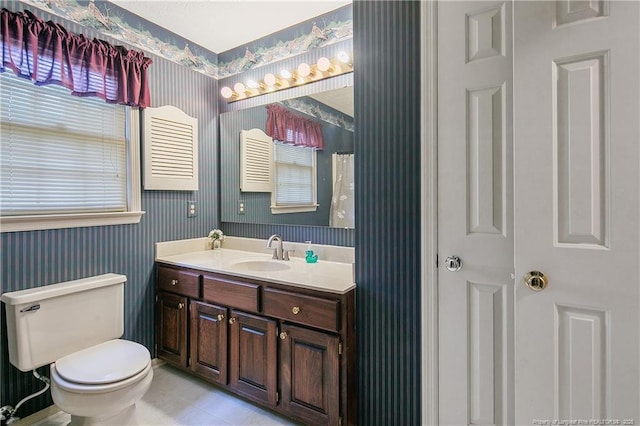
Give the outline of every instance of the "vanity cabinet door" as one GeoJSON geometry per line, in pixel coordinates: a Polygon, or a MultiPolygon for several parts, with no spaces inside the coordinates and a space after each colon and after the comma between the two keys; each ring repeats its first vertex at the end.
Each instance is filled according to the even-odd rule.
{"type": "Polygon", "coordinates": [[[275,320],[253,315],[238,311],[232,310],[230,314],[229,325],[230,340],[229,363],[229,385],[233,390],[246,397],[274,407],[277,403],[277,324],[275,320]]]}
{"type": "Polygon", "coordinates": [[[215,305],[195,301],[191,301],[190,310],[190,368],[199,375],[223,385],[227,385],[227,308],[215,305]]]}
{"type": "Polygon", "coordinates": [[[157,353],[158,357],[182,367],[187,367],[187,330],[188,310],[187,306],[188,298],[165,292],[158,292],[156,305],[157,313],[156,325],[157,323],[157,353]]]}
{"type": "Polygon", "coordinates": [[[286,324],[281,327],[280,337],[281,363],[280,375],[282,395],[282,407],[284,411],[310,424],[338,425],[340,417],[340,353],[340,341],[338,336],[328,334],[286,324]]]}

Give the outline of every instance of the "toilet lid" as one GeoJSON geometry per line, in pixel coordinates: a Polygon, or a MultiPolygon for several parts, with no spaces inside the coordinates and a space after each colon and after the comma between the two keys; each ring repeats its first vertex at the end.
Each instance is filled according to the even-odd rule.
{"type": "Polygon", "coordinates": [[[124,380],[142,371],[150,363],[150,354],[146,347],[134,342],[118,339],[99,344],[63,357],[55,362],[56,370],[61,377],[72,382],[84,384],[106,384],[124,380]]]}

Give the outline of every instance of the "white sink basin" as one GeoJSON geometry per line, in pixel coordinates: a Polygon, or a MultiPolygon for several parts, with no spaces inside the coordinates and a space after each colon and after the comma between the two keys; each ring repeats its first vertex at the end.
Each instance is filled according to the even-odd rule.
{"type": "Polygon", "coordinates": [[[242,261],[236,262],[230,265],[230,268],[239,271],[263,272],[278,271],[283,271],[291,269],[291,267],[285,263],[281,261],[273,260],[246,260],[242,261]]]}

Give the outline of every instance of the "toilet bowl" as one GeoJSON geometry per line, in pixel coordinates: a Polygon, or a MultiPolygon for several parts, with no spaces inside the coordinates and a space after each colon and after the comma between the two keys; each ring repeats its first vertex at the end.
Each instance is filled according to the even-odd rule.
{"type": "Polygon", "coordinates": [[[144,346],[126,340],[116,339],[74,353],[62,358],[51,365],[51,391],[53,400],[60,409],[72,415],[72,425],[87,425],[109,424],[128,425],[135,424],[130,408],[145,394],[151,383],[153,376],[149,352],[144,346]]]}
{"type": "Polygon", "coordinates": [[[115,274],[105,274],[93,277],[2,294],[0,300],[7,305],[7,331],[10,362],[23,372],[50,365],[52,399],[60,409],[70,414],[72,419],[71,425],[135,425],[135,404],[149,388],[153,377],[150,354],[147,348],[137,343],[121,339],[124,327],[124,286],[127,276],[115,274]]]}

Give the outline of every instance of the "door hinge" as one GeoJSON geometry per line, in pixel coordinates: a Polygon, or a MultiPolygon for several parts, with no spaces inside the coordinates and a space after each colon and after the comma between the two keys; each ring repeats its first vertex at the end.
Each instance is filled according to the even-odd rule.
{"type": "Polygon", "coordinates": [[[342,416],[340,416],[338,420],[338,425],[341,426],[342,426],[342,416]]]}
{"type": "Polygon", "coordinates": [[[339,342],[338,345],[338,354],[341,355],[342,355],[343,351],[343,347],[342,342],[339,342]]]}
{"type": "Polygon", "coordinates": [[[436,254],[435,263],[436,268],[440,267],[439,266],[439,258],[438,254],[436,254]]]}
{"type": "Polygon", "coordinates": [[[278,392],[276,392],[276,404],[279,403],[280,399],[280,393],[278,392]]]}

